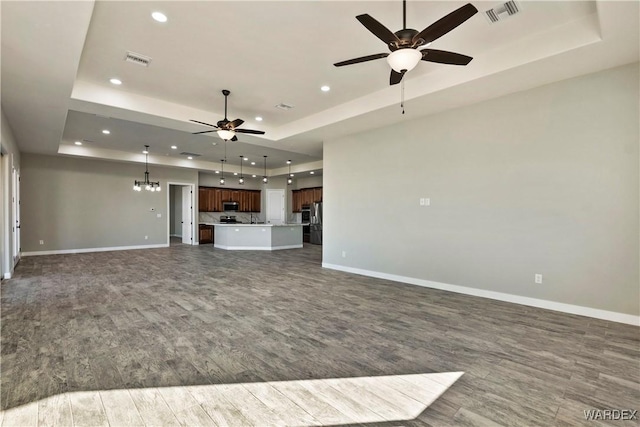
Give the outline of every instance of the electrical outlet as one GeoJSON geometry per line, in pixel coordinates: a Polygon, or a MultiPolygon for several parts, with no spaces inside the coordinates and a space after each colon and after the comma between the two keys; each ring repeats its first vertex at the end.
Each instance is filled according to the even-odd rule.
{"type": "Polygon", "coordinates": [[[424,199],[425,201],[425,206],[430,206],[430,198],[426,198],[424,199]]]}
{"type": "Polygon", "coordinates": [[[144,237],[145,240],[148,240],[148,236],[146,234],[144,237]]]}
{"type": "Polygon", "coordinates": [[[420,198],[419,201],[420,206],[425,206],[425,198],[420,198]]]}
{"type": "Polygon", "coordinates": [[[541,284],[543,279],[543,278],[542,274],[535,274],[534,279],[536,284],[541,284]]]}
{"type": "Polygon", "coordinates": [[[346,258],[346,251],[342,251],[342,257],[345,258],[346,258]]]}
{"type": "Polygon", "coordinates": [[[162,216],[162,214],[160,213],[155,214],[157,215],[157,218],[161,218],[162,216]]]}
{"type": "Polygon", "coordinates": [[[40,240],[39,243],[41,245],[45,244],[44,243],[44,240],[40,240]]]}

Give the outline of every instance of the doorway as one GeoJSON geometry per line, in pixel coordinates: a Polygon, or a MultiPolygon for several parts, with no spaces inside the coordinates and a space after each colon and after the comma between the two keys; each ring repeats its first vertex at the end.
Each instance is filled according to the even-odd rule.
{"type": "Polygon", "coordinates": [[[193,205],[194,203],[194,188],[193,184],[168,183],[168,238],[169,244],[194,244],[194,226],[195,222],[193,205]]]}

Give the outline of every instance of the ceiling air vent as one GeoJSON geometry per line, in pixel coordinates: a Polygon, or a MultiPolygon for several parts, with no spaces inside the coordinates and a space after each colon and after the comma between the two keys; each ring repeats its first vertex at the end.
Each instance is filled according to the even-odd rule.
{"type": "Polygon", "coordinates": [[[521,11],[520,5],[513,0],[512,0],[505,3],[485,11],[485,15],[491,24],[495,23],[518,13],[521,11]]]}
{"type": "Polygon", "coordinates": [[[129,52],[131,51],[127,52],[124,61],[133,63],[146,67],[148,67],[152,59],[152,58],[137,53],[131,52],[129,52]]]}
{"type": "Polygon", "coordinates": [[[276,107],[276,108],[287,111],[292,109],[295,108],[291,105],[285,104],[286,103],[281,103],[274,106],[276,107]]]}
{"type": "Polygon", "coordinates": [[[180,155],[194,157],[200,157],[201,155],[199,154],[187,152],[181,152],[180,155]]]}

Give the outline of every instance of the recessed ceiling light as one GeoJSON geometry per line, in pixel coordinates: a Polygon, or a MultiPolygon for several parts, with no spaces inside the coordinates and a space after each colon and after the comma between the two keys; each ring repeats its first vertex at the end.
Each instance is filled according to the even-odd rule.
{"type": "Polygon", "coordinates": [[[310,171],[310,174],[314,175],[312,174],[316,173],[314,171],[310,171]]]}
{"type": "Polygon", "coordinates": [[[143,150],[142,153],[144,154],[148,154],[149,153],[148,150],[143,150]]]}
{"type": "Polygon", "coordinates": [[[102,130],[103,135],[104,134],[108,134],[106,135],[110,134],[110,131],[105,129],[106,130],[102,130]]]}
{"type": "Polygon", "coordinates": [[[251,176],[254,178],[256,178],[256,175],[254,174],[251,176]]]}
{"type": "Polygon", "coordinates": [[[116,78],[112,78],[110,79],[110,83],[111,83],[115,85],[121,85],[122,83],[122,81],[116,78]]]}
{"type": "Polygon", "coordinates": [[[243,159],[244,161],[248,161],[248,157],[244,157],[243,159]]]}
{"type": "Polygon", "coordinates": [[[258,121],[262,121],[263,119],[262,117],[258,116],[254,118],[256,119],[254,120],[258,121]]]}
{"type": "Polygon", "coordinates": [[[291,160],[287,160],[286,163],[287,164],[291,164],[291,160]]]}
{"type": "Polygon", "coordinates": [[[188,156],[187,158],[188,160],[192,160],[194,158],[192,156],[188,156]]]}
{"type": "Polygon", "coordinates": [[[81,146],[82,144],[82,142],[80,141],[75,141],[75,145],[81,146]]]}
{"type": "Polygon", "coordinates": [[[214,172],[217,174],[221,173],[217,170],[214,172]]]}
{"type": "Polygon", "coordinates": [[[252,161],[251,164],[251,165],[255,165],[256,163],[252,161]]]}
{"type": "Polygon", "coordinates": [[[177,146],[173,145],[172,144],[171,149],[175,149],[173,150],[177,149],[177,146]]]}
{"type": "Polygon", "coordinates": [[[325,85],[321,87],[321,91],[326,92],[330,91],[330,87],[326,85],[325,85]]]}
{"type": "Polygon", "coordinates": [[[162,22],[163,23],[167,21],[167,16],[164,14],[160,12],[156,11],[151,14],[152,18],[158,22],[162,22]]]}
{"type": "Polygon", "coordinates": [[[234,172],[234,176],[237,176],[239,174],[236,172],[234,172]]]}

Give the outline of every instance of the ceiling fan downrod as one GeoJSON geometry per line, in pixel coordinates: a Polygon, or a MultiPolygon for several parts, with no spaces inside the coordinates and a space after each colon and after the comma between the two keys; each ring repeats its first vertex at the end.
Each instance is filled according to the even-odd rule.
{"type": "Polygon", "coordinates": [[[407,29],[406,18],[406,0],[403,0],[403,29],[407,29]]]}
{"type": "Polygon", "coordinates": [[[221,91],[225,98],[225,105],[224,120],[227,121],[228,121],[227,116],[227,105],[228,95],[230,95],[230,91],[225,89],[221,91]]]}

